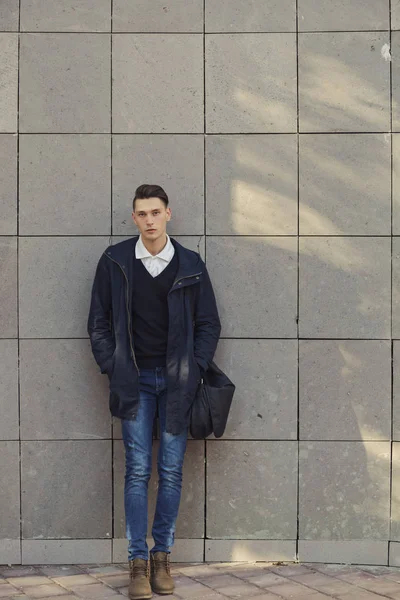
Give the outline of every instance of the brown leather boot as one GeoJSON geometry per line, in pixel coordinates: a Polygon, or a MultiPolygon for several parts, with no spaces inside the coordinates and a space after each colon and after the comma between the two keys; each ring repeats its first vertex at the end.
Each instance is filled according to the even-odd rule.
{"type": "Polygon", "coordinates": [[[136,558],[129,561],[130,573],[129,596],[131,600],[143,600],[152,598],[152,592],[149,579],[149,561],[141,558],[136,558]]]}
{"type": "Polygon", "coordinates": [[[165,552],[156,552],[154,553],[150,553],[150,564],[151,566],[150,581],[152,589],[155,593],[162,594],[172,594],[175,588],[175,584],[170,574],[169,557],[169,553],[165,552]]]}

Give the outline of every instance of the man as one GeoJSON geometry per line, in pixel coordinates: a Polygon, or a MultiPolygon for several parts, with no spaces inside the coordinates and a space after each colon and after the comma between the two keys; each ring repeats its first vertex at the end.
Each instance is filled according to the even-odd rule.
{"type": "Polygon", "coordinates": [[[88,329],[93,353],[102,373],[108,374],[110,385],[110,408],[112,415],[121,418],[126,461],[124,498],[130,572],[129,596],[133,600],[152,598],[152,593],[173,594],[174,585],[169,566],[170,548],[173,544],[181,493],[182,469],[186,446],[190,408],[203,373],[207,370],[216,350],[221,328],[213,290],[205,265],[199,254],[184,247],[166,234],[166,227],[171,218],[167,194],[160,186],[144,184],[138,187],[134,196],[132,217],[141,235],[108,247],[99,259],[92,290],[88,329]],[[157,462],[159,481],[156,508],[152,530],[154,545],[148,558],[147,533],[147,492],[151,470],[153,419],[158,413],[160,426],[160,443],[157,462]]]}

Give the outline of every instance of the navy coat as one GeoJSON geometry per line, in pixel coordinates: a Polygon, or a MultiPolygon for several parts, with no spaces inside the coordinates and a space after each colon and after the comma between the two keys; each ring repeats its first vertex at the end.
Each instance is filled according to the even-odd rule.
{"type": "MultiPolygon", "coordinates": [[[[168,294],[169,327],[166,362],[167,398],[166,431],[176,435],[188,426],[191,406],[202,374],[207,369],[213,358],[219,338],[221,326],[213,290],[206,267],[199,254],[184,247],[171,237],[179,262],[176,278],[168,294]]],[[[131,325],[132,291],[135,284],[133,273],[137,235],[107,248],[99,259],[93,284],[87,328],[94,357],[102,373],[108,374],[110,387],[109,405],[112,415],[120,418],[134,420],[138,412],[139,398],[139,370],[136,363],[134,347],[134,336],[131,325]]]]}

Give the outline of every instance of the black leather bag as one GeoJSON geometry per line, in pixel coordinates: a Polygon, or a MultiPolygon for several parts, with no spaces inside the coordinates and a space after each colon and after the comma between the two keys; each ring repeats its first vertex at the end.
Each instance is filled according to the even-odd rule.
{"type": "Polygon", "coordinates": [[[213,361],[205,373],[201,382],[198,387],[191,409],[189,428],[191,436],[195,439],[203,439],[213,433],[216,438],[221,437],[224,433],[235,389],[235,385],[231,381],[217,366],[213,361]]]}

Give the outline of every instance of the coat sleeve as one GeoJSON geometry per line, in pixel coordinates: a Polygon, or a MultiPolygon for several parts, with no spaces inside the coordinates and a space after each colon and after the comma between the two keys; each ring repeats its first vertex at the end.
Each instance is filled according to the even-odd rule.
{"type": "Polygon", "coordinates": [[[92,351],[95,359],[102,373],[107,373],[111,367],[113,354],[115,349],[115,342],[111,327],[111,313],[112,303],[110,274],[106,263],[107,259],[104,253],[100,258],[96,269],[94,281],[92,287],[90,307],[87,325],[87,330],[89,335],[92,351]]]}
{"type": "Polygon", "coordinates": [[[206,267],[203,263],[203,273],[196,305],[194,319],[194,353],[196,361],[203,372],[206,371],[214,356],[220,335],[221,327],[215,296],[208,272],[206,267]]]}

